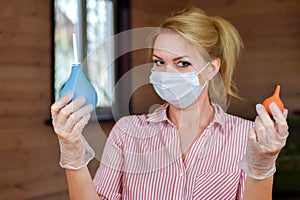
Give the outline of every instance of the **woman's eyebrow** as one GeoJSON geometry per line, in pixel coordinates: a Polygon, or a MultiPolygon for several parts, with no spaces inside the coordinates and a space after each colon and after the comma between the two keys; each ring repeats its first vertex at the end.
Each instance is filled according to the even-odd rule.
{"type": "MultiPolygon", "coordinates": [[[[179,60],[185,58],[191,58],[189,56],[185,55],[183,56],[177,57],[172,60],[174,61],[179,60]]],[[[162,60],[164,59],[160,57],[154,54],[153,53],[153,57],[155,57],[162,60]]]]}
{"type": "Polygon", "coordinates": [[[174,61],[182,59],[191,58],[189,56],[185,55],[183,56],[181,56],[174,59],[172,60],[174,61]]]}
{"type": "Polygon", "coordinates": [[[164,60],[162,58],[154,54],[153,53],[153,57],[155,57],[159,59],[164,60]]]}

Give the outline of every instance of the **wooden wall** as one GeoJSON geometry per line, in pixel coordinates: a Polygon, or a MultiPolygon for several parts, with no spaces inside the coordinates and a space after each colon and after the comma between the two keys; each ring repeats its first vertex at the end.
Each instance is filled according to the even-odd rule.
{"type": "MultiPolygon", "coordinates": [[[[51,0],[33,0],[19,1],[15,0],[5,1],[0,2],[0,199],[15,199],[68,199],[66,182],[63,170],[58,166],[59,154],[57,141],[51,126],[45,124],[45,120],[49,118],[49,109],[51,102],[51,24],[50,16],[51,0]]],[[[253,104],[260,101],[272,92],[276,83],[282,83],[282,96],[291,112],[300,108],[299,102],[300,98],[299,86],[300,64],[300,2],[296,0],[226,0],[192,1],[188,2],[180,0],[165,1],[157,0],[132,0],[132,27],[156,26],[172,10],[182,8],[188,5],[197,5],[204,9],[208,14],[223,16],[229,20],[238,28],[245,42],[245,51],[239,63],[236,79],[240,92],[247,100],[243,102],[233,101],[230,112],[251,118],[254,114],[253,104]]],[[[146,86],[137,92],[133,99],[134,105],[134,112],[138,113],[147,111],[153,102],[158,102],[150,86],[146,86]]],[[[145,52],[137,52],[133,57],[133,66],[143,62],[145,52]]],[[[114,123],[103,123],[102,128],[109,130],[113,124],[114,123]]],[[[98,162],[94,160],[90,166],[93,174],[98,162]]],[[[140,77],[149,78],[141,73],[140,77]]]]}
{"type": "Polygon", "coordinates": [[[50,126],[46,126],[44,122],[49,117],[51,70],[50,62],[51,58],[50,21],[50,0],[42,1],[37,0],[21,1],[11,0],[13,1],[1,1],[0,12],[0,128],[0,172],[0,199],[24,199],[32,197],[42,196],[46,194],[60,192],[65,183],[64,182],[63,172],[57,166],[58,151],[55,139],[50,126]]]}
{"type": "MultiPolygon", "coordinates": [[[[50,118],[49,110],[51,103],[51,18],[51,0],[31,0],[21,1],[15,0],[5,1],[1,0],[0,3],[0,200],[39,199],[47,200],[68,199],[67,187],[64,170],[60,168],[58,164],[59,158],[59,149],[56,136],[53,131],[52,126],[45,124],[45,120],[50,118]]],[[[110,130],[113,123],[101,123],[103,130],[110,130]]],[[[93,174],[98,164],[95,159],[90,166],[93,174]]],[[[88,130],[93,131],[93,125],[89,125],[88,130]]]]}

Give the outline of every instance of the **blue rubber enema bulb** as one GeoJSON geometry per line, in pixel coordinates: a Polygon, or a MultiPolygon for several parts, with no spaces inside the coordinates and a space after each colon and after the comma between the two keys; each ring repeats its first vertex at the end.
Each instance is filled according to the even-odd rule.
{"type": "Polygon", "coordinates": [[[76,64],[72,65],[71,73],[69,78],[60,92],[60,97],[67,93],[68,91],[72,92],[73,96],[72,100],[74,100],[79,97],[82,96],[86,98],[86,100],[85,105],[89,104],[93,104],[94,109],[96,108],[98,99],[96,90],[95,89],[86,76],[80,64],[76,64]]]}

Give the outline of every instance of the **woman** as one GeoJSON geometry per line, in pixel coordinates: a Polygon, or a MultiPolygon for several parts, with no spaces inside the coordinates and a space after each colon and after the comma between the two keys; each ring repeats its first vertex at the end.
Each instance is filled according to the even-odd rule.
{"type": "Polygon", "coordinates": [[[217,102],[224,102],[218,91],[224,89],[227,95],[236,97],[232,80],[232,75],[242,44],[238,32],[230,23],[219,17],[209,17],[199,8],[189,8],[176,13],[166,19],[161,25],[161,30],[154,35],[153,65],[150,80],[159,96],[167,102],[151,114],[125,117],[118,121],[109,135],[99,168],[93,182],[86,165],[93,158],[94,153],[81,134],[90,117],[91,105],[84,106],[84,98],[79,98],[71,102],[72,94],[67,94],[52,105],[51,109],[54,129],[59,139],[61,154],[60,165],[66,169],[70,199],[213,199],[271,199],[273,178],[275,171],[275,162],[280,150],[284,147],[288,133],[288,128],[285,116],[274,103],[270,105],[274,120],[269,116],[264,107],[259,103],[256,108],[258,114],[254,123],[225,113],[217,102]],[[217,76],[222,76],[223,84],[216,84],[215,80],[217,76]]]}

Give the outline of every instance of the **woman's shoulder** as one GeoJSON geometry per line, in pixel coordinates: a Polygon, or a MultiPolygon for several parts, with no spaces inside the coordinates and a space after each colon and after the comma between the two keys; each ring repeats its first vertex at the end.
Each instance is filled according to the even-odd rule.
{"type": "Polygon", "coordinates": [[[124,116],[117,120],[113,127],[112,128],[108,136],[108,141],[109,141],[117,146],[123,150],[124,144],[128,138],[128,136],[136,132],[137,127],[142,126],[139,124],[143,124],[145,120],[145,115],[141,114],[143,115],[132,115],[124,116]]]}
{"type": "Polygon", "coordinates": [[[121,118],[117,121],[117,124],[123,126],[142,126],[147,125],[152,122],[161,122],[167,120],[167,113],[166,115],[168,104],[163,104],[158,107],[152,112],[147,114],[138,114],[125,116],[121,118]]]}
{"type": "Polygon", "coordinates": [[[244,118],[236,115],[225,113],[225,125],[227,130],[230,130],[230,132],[237,132],[235,133],[240,134],[242,132],[247,134],[250,128],[251,129],[253,126],[253,121],[249,119],[244,118]]]}
{"type": "Polygon", "coordinates": [[[117,119],[116,125],[120,127],[121,127],[125,128],[124,127],[140,125],[145,124],[147,121],[147,114],[138,114],[134,115],[130,115],[121,117],[118,121],[117,119]]]}
{"type": "Polygon", "coordinates": [[[215,116],[216,120],[220,122],[222,125],[229,126],[244,126],[249,128],[252,127],[253,123],[253,121],[249,119],[244,118],[230,113],[225,112],[218,104],[213,104],[215,112],[215,116]]]}
{"type": "Polygon", "coordinates": [[[233,114],[229,113],[225,113],[226,118],[227,118],[231,120],[239,121],[248,123],[252,123],[253,121],[254,120],[243,117],[233,114]]]}
{"type": "Polygon", "coordinates": [[[148,125],[148,118],[149,118],[148,114],[139,114],[135,115],[132,115],[124,116],[117,120],[112,129],[109,135],[115,135],[122,138],[126,137],[126,135],[127,135],[137,131],[135,130],[140,130],[140,128],[145,127],[148,125]]]}

